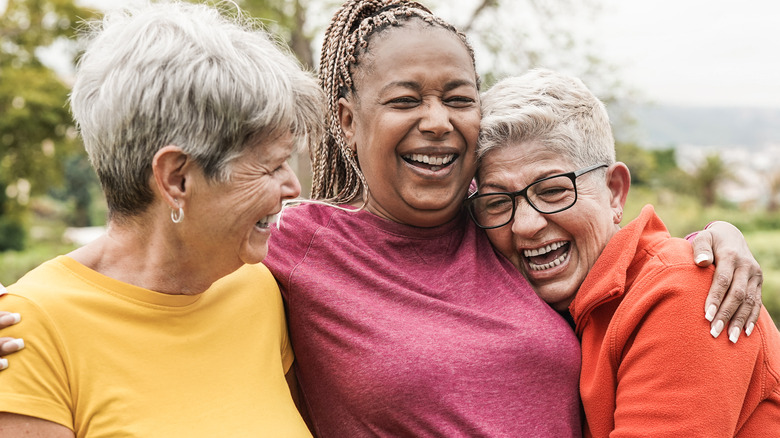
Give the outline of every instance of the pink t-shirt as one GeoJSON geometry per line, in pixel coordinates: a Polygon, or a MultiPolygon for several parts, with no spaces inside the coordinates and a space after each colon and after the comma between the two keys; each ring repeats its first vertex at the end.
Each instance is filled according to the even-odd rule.
{"type": "Polygon", "coordinates": [[[315,434],[321,437],[406,436],[413,437],[516,437],[520,436],[561,437],[581,435],[578,383],[581,348],[572,330],[562,317],[535,295],[529,285],[508,261],[494,252],[486,236],[463,214],[441,227],[419,228],[394,223],[365,212],[347,212],[328,206],[310,204],[286,209],[280,229],[273,232],[266,264],[279,282],[287,305],[289,327],[296,358],[295,367],[305,402],[311,415],[315,434]]]}

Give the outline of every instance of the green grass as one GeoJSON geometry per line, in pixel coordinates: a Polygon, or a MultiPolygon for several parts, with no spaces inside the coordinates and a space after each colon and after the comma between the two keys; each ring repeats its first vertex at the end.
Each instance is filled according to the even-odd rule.
{"type": "Polygon", "coordinates": [[[43,262],[52,258],[58,255],[67,253],[76,248],[72,245],[61,243],[52,243],[48,242],[43,244],[37,243],[31,247],[21,252],[13,251],[8,251],[0,253],[0,284],[9,285],[13,283],[26,273],[43,262]]]}
{"type": "Polygon", "coordinates": [[[746,239],[751,250],[761,265],[764,274],[762,290],[764,304],[778,326],[780,328],[780,250],[780,230],[765,230],[745,233],[746,239]]]}

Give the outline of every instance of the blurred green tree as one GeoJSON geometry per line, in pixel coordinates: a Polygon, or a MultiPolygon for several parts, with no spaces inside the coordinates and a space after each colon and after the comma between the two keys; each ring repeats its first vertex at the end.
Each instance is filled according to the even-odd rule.
{"type": "Polygon", "coordinates": [[[715,205],[718,200],[718,190],[721,184],[728,180],[733,180],[735,176],[719,154],[714,153],[706,156],[703,163],[696,169],[692,176],[693,186],[703,206],[708,207],[715,205]]]}
{"type": "Polygon", "coordinates": [[[41,61],[41,54],[47,49],[55,48],[72,62],[76,50],[69,50],[66,41],[73,36],[75,25],[78,19],[91,17],[94,12],[78,6],[71,0],[8,0],[4,10],[0,11],[0,190],[4,191],[0,199],[0,223],[6,236],[0,243],[0,249],[18,249],[23,241],[23,220],[31,196],[45,192],[49,187],[62,181],[63,171],[62,162],[80,151],[66,102],[69,88],[55,72],[41,61]]]}

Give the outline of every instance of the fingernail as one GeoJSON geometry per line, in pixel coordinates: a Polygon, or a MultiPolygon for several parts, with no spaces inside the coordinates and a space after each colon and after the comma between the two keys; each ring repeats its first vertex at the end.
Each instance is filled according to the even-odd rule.
{"type": "Polygon", "coordinates": [[[4,315],[0,318],[0,324],[7,325],[12,325],[18,323],[20,320],[20,314],[16,313],[12,313],[4,315]]]}
{"type": "Polygon", "coordinates": [[[7,342],[10,344],[15,345],[17,347],[15,351],[17,351],[21,350],[25,348],[25,344],[23,339],[19,338],[7,342]]]}
{"type": "Polygon", "coordinates": [[[719,320],[711,330],[711,334],[715,339],[719,336],[722,331],[724,327],[724,325],[723,321],[719,320]]]}
{"type": "Polygon", "coordinates": [[[8,292],[7,291],[4,286],[0,285],[0,296],[4,295],[8,292]]]}
{"type": "Polygon", "coordinates": [[[698,264],[703,263],[701,262],[707,261],[709,260],[709,256],[705,254],[698,254],[695,258],[695,263],[698,264]]]}
{"type": "Polygon", "coordinates": [[[0,346],[0,350],[2,350],[2,353],[11,353],[16,352],[24,348],[25,346],[23,339],[19,338],[17,339],[9,340],[0,346]]]}
{"type": "Polygon", "coordinates": [[[754,328],[754,323],[750,322],[747,326],[745,332],[747,336],[750,336],[754,328]]]}
{"type": "Polygon", "coordinates": [[[714,318],[717,311],[717,307],[715,304],[711,304],[708,308],[706,312],[705,317],[708,321],[712,322],[714,318]]]}
{"type": "Polygon", "coordinates": [[[7,359],[0,359],[0,370],[3,370],[7,368],[8,367],[8,363],[7,359]]]}
{"type": "Polygon", "coordinates": [[[729,330],[729,339],[732,343],[736,343],[739,337],[740,331],[739,327],[734,327],[729,330]]]}

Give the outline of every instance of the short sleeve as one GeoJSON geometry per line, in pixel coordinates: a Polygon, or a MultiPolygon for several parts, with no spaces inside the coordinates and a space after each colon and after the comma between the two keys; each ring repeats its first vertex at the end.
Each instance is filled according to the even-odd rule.
{"type": "Polygon", "coordinates": [[[73,429],[72,401],[63,344],[56,328],[43,309],[25,297],[14,294],[12,285],[7,296],[3,298],[3,309],[21,314],[22,318],[20,322],[4,331],[4,335],[23,338],[25,342],[25,348],[9,358],[9,368],[0,373],[0,411],[30,416],[54,422],[73,429]]]}

